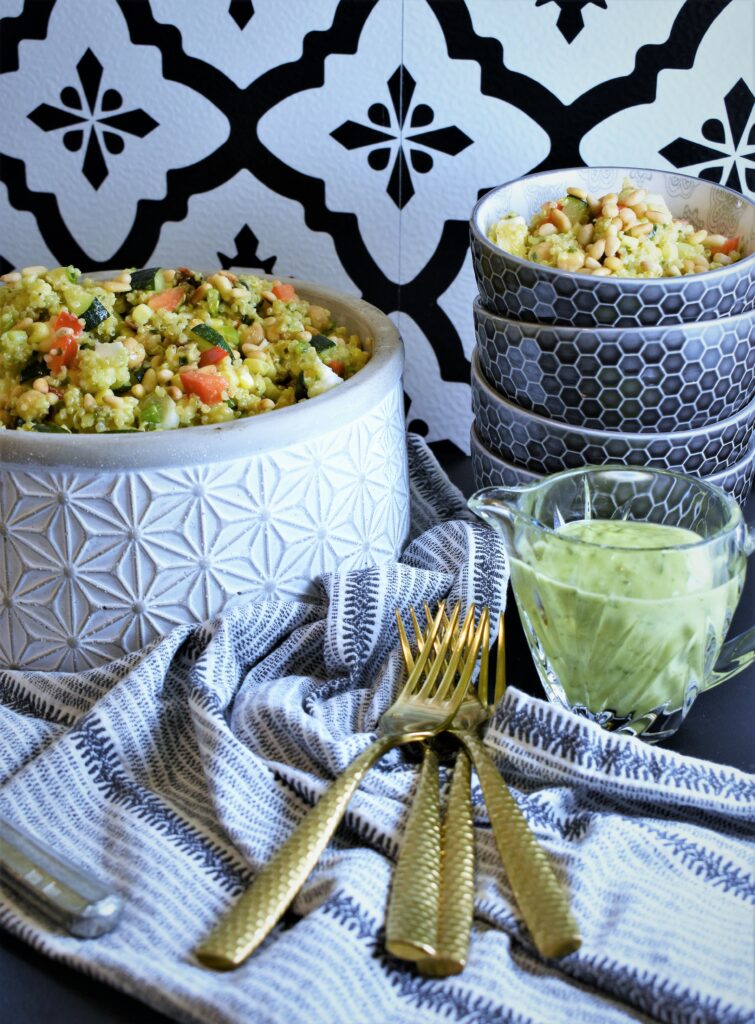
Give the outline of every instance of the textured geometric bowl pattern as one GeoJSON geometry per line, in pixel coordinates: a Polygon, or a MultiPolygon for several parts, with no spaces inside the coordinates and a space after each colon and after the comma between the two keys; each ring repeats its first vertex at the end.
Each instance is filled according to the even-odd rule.
{"type": "Polygon", "coordinates": [[[627,168],[576,168],[530,175],[494,189],[480,200],[473,211],[470,226],[473,265],[481,297],[490,310],[517,320],[590,327],[597,324],[616,327],[661,326],[733,315],[755,308],[755,206],[736,192],[702,179],[666,172],[627,168]],[[620,189],[624,176],[630,176],[634,183],[664,196],[674,216],[690,219],[694,224],[729,236],[740,235],[748,257],[723,269],[702,274],[654,279],[622,278],[601,279],[538,265],[511,255],[487,239],[486,230],[507,212],[518,212],[528,219],[544,201],[562,196],[568,186],[579,186],[596,195],[620,189]]]}
{"type": "MultiPolygon", "coordinates": [[[[473,425],[470,439],[474,482],[477,489],[494,486],[520,486],[535,482],[542,478],[544,474],[535,473],[513,464],[491,452],[481,441],[473,425]]],[[[751,446],[749,453],[743,460],[734,466],[719,473],[710,475],[704,478],[707,482],[715,484],[729,493],[741,504],[746,501],[750,493],[755,473],[755,446],[751,446]]]]}
{"type": "Polygon", "coordinates": [[[397,558],[408,533],[409,505],[402,390],[400,381],[381,402],[350,424],[347,444],[341,427],[271,454],[237,453],[229,461],[128,473],[0,465],[0,661],[4,666],[72,671],[96,665],[137,649],[180,623],[201,621],[218,614],[229,601],[315,596],[314,577],[337,568],[358,568],[397,558]]]}
{"type": "Polygon", "coordinates": [[[631,329],[594,328],[586,329],[520,323],[491,314],[476,300],[474,314],[480,362],[485,376],[498,392],[525,409],[578,427],[629,432],[669,432],[706,426],[731,417],[755,398],[755,312],[726,319],[661,328],[631,329]]]}
{"type": "Polygon", "coordinates": [[[631,465],[650,465],[705,476],[730,468],[743,459],[748,449],[755,423],[755,400],[728,420],[702,428],[671,433],[620,433],[583,429],[540,416],[513,404],[498,394],[483,377],[476,350],[472,359],[472,402],[478,436],[489,449],[509,461],[540,473],[550,473],[583,465],[616,462],[631,465]]]}

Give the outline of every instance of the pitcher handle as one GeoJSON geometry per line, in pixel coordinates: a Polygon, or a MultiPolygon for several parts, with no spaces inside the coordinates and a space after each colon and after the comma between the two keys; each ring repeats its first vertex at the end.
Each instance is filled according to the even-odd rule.
{"type": "Polygon", "coordinates": [[[755,660],[755,625],[725,643],[722,648],[709,680],[703,690],[707,690],[722,683],[740,672],[755,660]]]}

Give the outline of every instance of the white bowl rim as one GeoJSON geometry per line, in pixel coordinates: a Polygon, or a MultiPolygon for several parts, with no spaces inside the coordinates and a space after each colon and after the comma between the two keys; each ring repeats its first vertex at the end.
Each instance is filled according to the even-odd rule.
{"type": "Polygon", "coordinates": [[[562,334],[598,333],[612,335],[625,334],[629,332],[647,334],[655,334],[681,330],[691,332],[695,329],[705,330],[715,324],[727,325],[733,321],[749,318],[755,323],[755,308],[723,317],[675,322],[664,325],[657,324],[651,325],[630,324],[624,327],[604,326],[598,323],[579,326],[567,324],[517,320],[511,317],[506,317],[489,309],[478,294],[473,301],[473,314],[475,319],[484,317],[491,320],[513,325],[520,328],[528,328],[530,333],[535,333],[540,330],[547,330],[562,334]]]}
{"type": "MultiPolygon", "coordinates": [[[[310,439],[338,428],[341,418],[331,415],[350,397],[360,405],[360,416],[383,399],[402,375],[404,360],[403,346],[398,330],[386,314],[357,296],[350,296],[320,284],[282,275],[271,275],[254,269],[233,267],[233,273],[252,274],[271,281],[284,280],[295,285],[305,298],[329,307],[348,307],[355,320],[364,321],[375,348],[368,363],[346,382],[312,399],[268,413],[220,424],[200,425],[173,430],[127,433],[84,433],[60,434],[0,429],[0,463],[20,463],[60,467],[100,468],[108,470],[135,470],[224,461],[276,449],[310,439]]],[[[114,271],[101,271],[81,275],[93,279],[107,278],[114,271]]]]}
{"type": "Polygon", "coordinates": [[[647,444],[655,440],[673,438],[682,442],[710,429],[723,430],[738,423],[740,419],[746,419],[755,412],[755,398],[733,415],[707,427],[700,427],[682,431],[637,433],[633,432],[602,430],[574,426],[536,413],[517,405],[503,396],[489,383],[480,366],[477,347],[476,345],[471,358],[472,377],[486,391],[496,403],[543,424],[561,434],[576,432],[588,438],[624,439],[632,443],[647,444]]]}
{"type": "MultiPolygon", "coordinates": [[[[646,168],[596,165],[592,166],[583,165],[566,168],[556,168],[520,176],[493,187],[480,198],[473,208],[470,220],[471,229],[480,241],[497,251],[506,253],[506,257],[522,267],[535,267],[547,277],[564,275],[587,281],[604,283],[605,279],[596,278],[592,275],[547,266],[515,256],[489,239],[479,225],[480,214],[486,203],[496,193],[518,182],[557,174],[562,175],[589,170],[626,172],[645,171],[667,175],[674,175],[697,183],[718,188],[728,192],[738,199],[755,208],[755,203],[741,193],[729,187],[697,177],[659,168],[646,168]]],[[[720,269],[675,277],[646,278],[638,277],[610,277],[610,284],[630,282],[634,285],[644,286],[657,282],[683,282],[700,279],[711,279],[755,261],[755,249],[734,264],[724,265],[720,269]]]]}
{"type": "MultiPolygon", "coordinates": [[[[501,464],[503,468],[530,475],[538,479],[542,479],[551,474],[538,472],[516,464],[509,461],[491,450],[480,437],[475,424],[473,423],[470,432],[470,440],[472,451],[475,447],[480,450],[481,454],[487,457],[493,462],[501,464]]],[[[723,479],[733,473],[744,470],[751,462],[755,463],[755,436],[754,436],[743,459],[731,466],[700,478],[702,480],[715,483],[718,479],[723,479]]],[[[671,472],[679,472],[675,470],[671,472]]]]}

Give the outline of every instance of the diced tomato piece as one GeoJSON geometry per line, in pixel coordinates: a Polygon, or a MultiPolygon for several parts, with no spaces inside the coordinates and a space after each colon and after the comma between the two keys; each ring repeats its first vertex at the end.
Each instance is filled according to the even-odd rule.
{"type": "Polygon", "coordinates": [[[75,336],[82,334],[83,329],[82,325],[78,318],[67,310],[64,309],[60,311],[52,325],[52,330],[57,331],[63,328],[70,328],[75,336]]]}
{"type": "Polygon", "coordinates": [[[286,283],[279,283],[274,286],[272,290],[275,295],[280,301],[289,302],[293,300],[296,296],[296,292],[293,285],[286,283]]]}
{"type": "Polygon", "coordinates": [[[221,375],[213,374],[207,374],[194,370],[180,372],[180,377],[185,392],[196,395],[204,405],[216,405],[223,400],[223,395],[229,387],[228,383],[221,375]]]}
{"type": "Polygon", "coordinates": [[[78,344],[75,338],[71,335],[66,334],[55,340],[54,348],[59,350],[59,354],[49,354],[45,356],[45,360],[50,369],[53,374],[58,374],[64,366],[70,366],[78,354],[78,344]]]}
{"type": "Polygon", "coordinates": [[[167,311],[171,311],[175,310],[185,297],[185,289],[182,287],[175,287],[155,294],[149,298],[147,303],[153,310],[163,309],[167,311]]]}
{"type": "Polygon", "coordinates": [[[727,254],[736,249],[738,249],[741,237],[737,236],[728,239],[720,246],[716,248],[712,248],[711,251],[715,253],[719,252],[723,254],[727,254]]]}
{"type": "Polygon", "coordinates": [[[345,365],[344,361],[336,359],[328,364],[333,372],[342,377],[343,377],[345,370],[345,365]]]}
{"type": "Polygon", "coordinates": [[[199,368],[219,363],[228,354],[225,349],[224,349],[219,346],[213,346],[213,347],[201,353],[198,362],[199,368]]]}

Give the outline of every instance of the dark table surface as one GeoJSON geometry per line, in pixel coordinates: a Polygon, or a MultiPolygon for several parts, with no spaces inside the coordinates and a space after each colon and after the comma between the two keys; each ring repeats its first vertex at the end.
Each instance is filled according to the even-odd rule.
{"type": "MultiPolygon", "coordinates": [[[[158,1024],[170,1020],[131,998],[39,954],[0,928],[0,1022],[14,1024],[103,1024],[110,1022],[158,1024]]],[[[755,745],[752,738],[755,664],[716,690],[700,695],[678,734],[663,744],[666,748],[752,772],[755,768],[755,745]]],[[[507,674],[510,684],[541,698],[544,694],[529,654],[513,600],[509,594],[506,619],[507,674]]],[[[468,495],[474,489],[470,461],[451,446],[437,445],[436,452],[455,483],[468,495]]],[[[750,571],[732,628],[735,633],[752,626],[755,621],[755,571],[750,571]]],[[[749,523],[755,523],[755,493],[744,510],[749,523]]]]}

